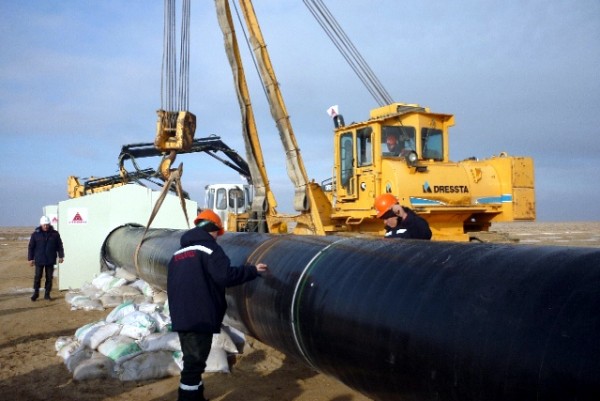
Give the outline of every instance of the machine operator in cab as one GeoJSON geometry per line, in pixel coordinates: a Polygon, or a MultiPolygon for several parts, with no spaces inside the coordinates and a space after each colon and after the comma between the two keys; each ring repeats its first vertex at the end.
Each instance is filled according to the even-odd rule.
{"type": "Polygon", "coordinates": [[[387,151],[394,156],[396,156],[400,155],[400,154],[403,149],[400,144],[396,135],[390,133],[386,135],[386,141],[387,151]]]}
{"type": "Polygon", "coordinates": [[[375,200],[374,204],[377,211],[377,217],[384,221],[386,233],[384,237],[389,238],[420,239],[426,240],[430,240],[432,236],[431,230],[427,221],[418,215],[409,208],[401,206],[394,195],[387,193],[378,196],[375,200]]]}

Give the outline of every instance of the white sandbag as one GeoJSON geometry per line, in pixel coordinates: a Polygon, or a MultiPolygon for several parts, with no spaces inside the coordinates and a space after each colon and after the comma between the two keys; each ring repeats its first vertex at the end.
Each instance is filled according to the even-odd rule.
{"type": "Polygon", "coordinates": [[[133,297],[141,294],[141,291],[137,288],[133,287],[130,285],[123,285],[118,287],[114,287],[105,292],[108,293],[106,294],[119,296],[132,298],[133,297]]]}
{"type": "Polygon", "coordinates": [[[115,322],[121,319],[128,314],[134,312],[136,309],[135,305],[131,302],[124,302],[124,303],[116,307],[109,313],[105,319],[105,321],[110,323],[115,322]]]}
{"type": "Polygon", "coordinates": [[[149,297],[153,297],[155,293],[155,289],[150,284],[146,283],[146,284],[142,289],[142,293],[147,296],[149,297]]]}
{"type": "Polygon", "coordinates": [[[136,275],[131,273],[125,269],[118,266],[115,270],[115,277],[122,278],[126,280],[127,282],[131,282],[136,281],[137,277],[136,275]]]}
{"type": "Polygon", "coordinates": [[[111,295],[105,293],[105,294],[100,297],[99,300],[104,308],[113,308],[118,306],[122,304],[123,302],[123,296],[111,295]]]}
{"type": "Polygon", "coordinates": [[[84,283],[86,284],[83,284],[79,291],[82,295],[88,296],[91,299],[98,299],[104,292],[102,289],[98,288],[93,285],[89,283],[84,283]]]}
{"type": "Polygon", "coordinates": [[[139,294],[132,297],[127,297],[132,300],[134,304],[138,307],[142,304],[147,304],[152,303],[152,297],[149,297],[143,294],[139,294]]]}
{"type": "Polygon", "coordinates": [[[136,288],[141,292],[139,293],[143,293],[143,289],[147,284],[144,280],[140,279],[138,279],[129,284],[132,287],[136,288]]]}
{"type": "Polygon", "coordinates": [[[114,377],[114,361],[98,352],[94,352],[90,358],[82,361],[74,370],[73,375],[74,380],[78,381],[96,379],[105,379],[114,377]]]}
{"type": "Polygon", "coordinates": [[[71,310],[83,310],[87,311],[96,310],[104,310],[104,308],[99,300],[92,299],[87,296],[83,295],[73,296],[70,303],[71,305],[71,310]]]}
{"type": "Polygon", "coordinates": [[[76,340],[74,339],[73,341],[61,347],[57,352],[57,356],[61,357],[65,362],[76,352],[81,348],[82,348],[81,344],[76,340]]]}
{"type": "Polygon", "coordinates": [[[99,289],[101,289],[108,283],[112,280],[114,279],[114,273],[110,272],[102,272],[97,275],[97,276],[93,278],[91,284],[95,287],[99,289]]]}
{"type": "Polygon", "coordinates": [[[146,352],[161,351],[180,351],[181,347],[178,334],[175,332],[163,332],[161,333],[153,333],[137,341],[139,346],[142,350],[146,352]]]}
{"type": "MultiPolygon", "coordinates": [[[[227,355],[227,353],[224,349],[216,347],[212,347],[206,362],[205,372],[214,372],[229,373],[230,371],[227,355]]],[[[179,368],[181,371],[183,368],[183,355],[181,351],[177,351],[173,353],[173,357],[179,368]]]]}
{"type": "Polygon", "coordinates": [[[132,301],[135,305],[139,307],[139,305],[152,302],[152,298],[140,293],[136,295],[132,296],[124,296],[124,299],[127,299],[132,301]]]}
{"type": "Polygon", "coordinates": [[[152,318],[153,318],[157,325],[156,330],[160,332],[168,332],[170,331],[171,323],[170,317],[163,314],[163,313],[157,311],[149,314],[152,318]]]}
{"type": "Polygon", "coordinates": [[[170,312],[168,299],[168,297],[163,306],[163,308],[162,312],[167,315],[170,316],[170,312]]]}
{"type": "Polygon", "coordinates": [[[124,278],[113,277],[112,279],[104,283],[104,285],[100,288],[105,292],[109,292],[114,289],[124,286],[127,284],[127,280],[123,279],[124,278]]]}
{"type": "Polygon", "coordinates": [[[156,311],[159,310],[160,306],[156,304],[148,302],[143,302],[138,305],[137,306],[137,310],[143,312],[147,314],[151,314],[156,311]]]}
{"type": "Polygon", "coordinates": [[[93,330],[94,328],[102,326],[106,324],[106,322],[102,320],[99,320],[99,321],[88,323],[83,326],[79,327],[75,332],[75,338],[79,341],[81,342],[89,332],[93,330]]]}
{"type": "Polygon", "coordinates": [[[136,339],[140,339],[156,331],[156,322],[146,313],[137,310],[126,315],[117,322],[122,325],[121,334],[136,339]]]}
{"type": "Polygon", "coordinates": [[[158,305],[163,305],[166,303],[168,296],[167,298],[167,293],[164,291],[158,291],[157,293],[156,291],[153,297],[153,303],[160,304],[158,305]]]}
{"type": "Polygon", "coordinates": [[[72,353],[66,360],[65,358],[65,364],[68,370],[73,373],[76,368],[84,361],[90,358],[94,351],[86,347],[80,347],[72,353]]]}
{"type": "Polygon", "coordinates": [[[212,347],[206,362],[206,367],[205,372],[216,372],[229,373],[230,371],[226,352],[224,349],[216,347],[212,347]]]}
{"type": "Polygon", "coordinates": [[[243,353],[246,342],[245,334],[239,330],[233,327],[225,325],[222,325],[222,331],[228,334],[231,339],[235,345],[239,353],[243,353]]]}
{"type": "Polygon", "coordinates": [[[148,327],[135,325],[126,324],[122,325],[121,334],[129,337],[135,340],[138,340],[150,334],[155,332],[155,326],[148,327]]]}
{"type": "Polygon", "coordinates": [[[170,376],[175,376],[180,374],[180,369],[173,357],[173,353],[169,351],[158,351],[156,352],[148,352],[138,355],[123,363],[119,371],[119,377],[121,381],[146,380],[158,379],[170,376]]]}
{"type": "Polygon", "coordinates": [[[120,364],[126,360],[129,359],[142,352],[135,340],[129,337],[122,335],[116,335],[118,336],[110,337],[98,346],[98,351],[114,361],[118,364],[120,364]]]}
{"type": "Polygon", "coordinates": [[[173,352],[173,358],[175,361],[180,370],[183,370],[183,353],[180,351],[177,351],[173,352]]]}
{"type": "Polygon", "coordinates": [[[65,301],[69,304],[71,304],[74,298],[84,296],[84,295],[82,292],[74,290],[70,290],[66,292],[64,297],[65,301]]]}
{"type": "Polygon", "coordinates": [[[154,288],[150,284],[145,281],[141,279],[139,279],[129,284],[133,287],[137,288],[143,294],[149,297],[153,297],[155,292],[156,292],[154,288]]]}
{"type": "Polygon", "coordinates": [[[228,333],[221,329],[220,333],[214,334],[213,335],[212,343],[211,347],[215,349],[215,347],[224,349],[227,353],[234,354],[238,353],[238,349],[236,345],[232,340],[228,333]]]}
{"type": "Polygon", "coordinates": [[[105,324],[96,326],[87,331],[84,336],[78,338],[81,343],[82,344],[94,350],[97,349],[100,344],[110,337],[118,334],[121,330],[121,326],[116,323],[107,323],[105,324]]]}
{"type": "Polygon", "coordinates": [[[70,344],[77,340],[72,336],[59,336],[55,342],[55,349],[58,353],[58,351],[65,346],[70,344]]]}

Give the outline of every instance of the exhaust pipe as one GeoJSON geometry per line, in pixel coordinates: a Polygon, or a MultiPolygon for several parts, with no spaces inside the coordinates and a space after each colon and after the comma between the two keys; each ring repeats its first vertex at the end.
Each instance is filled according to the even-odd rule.
{"type": "MultiPolygon", "coordinates": [[[[228,290],[227,323],[287,355],[301,360],[320,372],[332,376],[374,400],[600,400],[600,249],[590,248],[549,247],[497,244],[473,244],[337,237],[227,233],[218,240],[234,264],[265,262],[271,271],[262,278],[228,290]]],[[[167,264],[185,230],[150,229],[137,253],[138,277],[165,290],[167,264]]],[[[117,228],[107,236],[102,249],[102,261],[107,266],[120,266],[136,274],[134,258],[145,228],[128,225],[117,228]]]]}

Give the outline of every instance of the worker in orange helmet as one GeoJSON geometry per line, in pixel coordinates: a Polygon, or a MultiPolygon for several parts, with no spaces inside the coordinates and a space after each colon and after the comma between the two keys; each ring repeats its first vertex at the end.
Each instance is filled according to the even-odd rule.
{"type": "Polygon", "coordinates": [[[213,334],[220,332],[227,305],[225,295],[225,289],[254,279],[267,270],[267,264],[259,263],[255,265],[231,266],[230,260],[216,240],[224,231],[220,217],[211,210],[207,209],[200,212],[194,222],[196,226],[182,235],[180,240],[181,248],[174,253],[168,264],[167,279],[167,292],[172,325],[172,330],[178,332],[183,356],[183,364],[178,392],[178,401],[205,401],[202,375],[206,367],[206,361],[211,349],[213,334]]]}
{"type": "Polygon", "coordinates": [[[401,206],[394,195],[388,193],[377,196],[374,204],[377,211],[377,217],[384,221],[386,233],[384,237],[394,238],[419,239],[430,240],[432,236],[431,230],[427,221],[418,215],[408,207],[401,206]]]}

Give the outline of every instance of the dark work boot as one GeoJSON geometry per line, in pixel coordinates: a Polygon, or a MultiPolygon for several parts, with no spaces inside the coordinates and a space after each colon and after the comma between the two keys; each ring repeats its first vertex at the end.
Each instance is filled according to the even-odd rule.
{"type": "Polygon", "coordinates": [[[52,299],[49,292],[46,292],[44,296],[44,299],[49,301],[53,300],[52,299]]]}
{"type": "Polygon", "coordinates": [[[35,302],[38,298],[39,296],[39,292],[35,291],[31,297],[31,301],[35,302]]]}
{"type": "Polygon", "coordinates": [[[204,397],[204,385],[201,385],[198,391],[199,394],[198,395],[196,401],[210,401],[204,397]]]}
{"type": "Polygon", "coordinates": [[[178,390],[178,401],[210,401],[206,399],[205,400],[203,393],[204,387],[202,386],[197,390],[184,390],[180,388],[178,390]]]}

